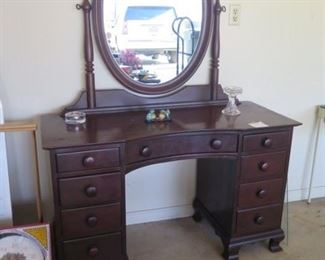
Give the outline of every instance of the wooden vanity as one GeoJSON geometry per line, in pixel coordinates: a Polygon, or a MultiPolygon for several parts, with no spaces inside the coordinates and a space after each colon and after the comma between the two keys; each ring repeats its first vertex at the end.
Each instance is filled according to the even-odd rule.
{"type": "Polygon", "coordinates": [[[275,251],[280,250],[279,243],[285,236],[281,228],[281,218],[293,127],[299,123],[250,102],[243,102],[239,107],[242,113],[231,122],[227,121],[227,117],[221,114],[221,107],[211,106],[196,108],[173,109],[173,121],[154,125],[144,123],[145,111],[89,115],[83,129],[68,128],[60,115],[46,115],[42,117],[43,146],[50,151],[55,208],[55,232],[59,250],[59,259],[93,259],[126,259],[125,208],[125,174],[137,168],[161,162],[193,158],[198,159],[197,170],[197,187],[196,198],[193,204],[196,211],[194,218],[198,222],[203,214],[210,220],[218,235],[222,238],[225,248],[225,259],[235,259],[241,245],[270,238],[270,250],[275,251]],[[254,121],[263,121],[268,127],[254,128],[248,124],[254,121]]]}
{"type": "MultiPolygon", "coordinates": [[[[218,82],[219,32],[219,16],[223,8],[218,1],[202,1],[206,19],[202,24],[214,24],[213,29],[207,28],[207,40],[211,37],[213,46],[211,53],[215,65],[210,69],[211,81],[209,85],[188,86],[180,89],[179,77],[167,87],[171,94],[153,98],[134,95],[123,90],[94,90],[94,83],[92,45],[90,22],[90,11],[95,10],[94,22],[96,35],[101,53],[105,52],[101,38],[102,0],[93,1],[93,6],[86,0],[77,8],[85,10],[86,90],[75,104],[69,107],[64,111],[81,110],[87,112],[87,122],[82,125],[67,125],[61,115],[44,115],[41,120],[42,146],[50,152],[55,211],[55,234],[56,258],[60,260],[127,260],[125,208],[125,175],[135,169],[156,163],[187,159],[197,159],[197,182],[196,195],[193,205],[195,212],[193,219],[199,222],[203,216],[208,219],[224,243],[224,259],[238,259],[240,246],[262,240],[269,240],[269,249],[273,252],[281,250],[279,244],[284,238],[284,233],[281,228],[281,220],[293,129],[300,123],[251,102],[243,102],[239,104],[240,115],[232,117],[226,116],[221,112],[227,101],[218,82]],[[171,108],[172,121],[147,124],[144,119],[149,108],[171,108]],[[261,122],[263,126],[255,127],[255,122],[261,122]]],[[[200,62],[196,56],[194,67],[189,66],[193,71],[184,73],[189,77],[200,62]]],[[[117,79],[126,86],[131,86],[121,73],[117,79]]],[[[142,86],[144,92],[150,92],[148,86],[142,86]]],[[[138,82],[133,82],[130,89],[136,88],[138,82]]],[[[104,54],[104,60],[109,58],[109,54],[104,54]]],[[[157,88],[152,93],[157,94],[157,88]]]]}

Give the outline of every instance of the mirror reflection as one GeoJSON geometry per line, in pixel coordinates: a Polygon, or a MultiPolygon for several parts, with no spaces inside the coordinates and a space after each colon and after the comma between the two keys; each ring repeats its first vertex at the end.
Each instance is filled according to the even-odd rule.
{"type": "Polygon", "coordinates": [[[201,31],[202,17],[202,0],[193,0],[184,2],[183,0],[104,0],[104,15],[105,31],[108,45],[116,63],[117,63],[121,70],[134,80],[150,85],[154,85],[168,81],[176,77],[183,71],[190,62],[195,52],[201,31]]]}

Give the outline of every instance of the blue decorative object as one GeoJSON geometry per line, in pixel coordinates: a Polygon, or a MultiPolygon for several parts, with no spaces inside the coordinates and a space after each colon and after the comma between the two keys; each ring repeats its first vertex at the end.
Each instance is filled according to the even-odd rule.
{"type": "Polygon", "coordinates": [[[153,109],[151,109],[146,115],[146,122],[149,123],[158,122],[162,122],[171,121],[171,113],[169,109],[160,109],[159,112],[157,112],[153,109]]]}

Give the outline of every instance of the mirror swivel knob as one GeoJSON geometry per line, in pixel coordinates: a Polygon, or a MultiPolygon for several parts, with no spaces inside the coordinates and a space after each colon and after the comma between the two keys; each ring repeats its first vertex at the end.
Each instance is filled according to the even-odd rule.
{"type": "Polygon", "coordinates": [[[98,247],[94,246],[92,246],[88,251],[88,256],[93,257],[94,257],[98,255],[99,251],[98,247]]]}
{"type": "Polygon", "coordinates": [[[140,151],[140,155],[144,157],[148,157],[150,156],[152,152],[150,148],[147,146],[145,146],[141,148],[140,151]]]}
{"type": "Polygon", "coordinates": [[[261,198],[265,198],[266,194],[267,196],[267,191],[264,189],[260,189],[262,190],[259,190],[256,194],[257,197],[261,198]]]}
{"type": "Polygon", "coordinates": [[[254,222],[259,225],[262,225],[264,223],[265,219],[263,216],[259,216],[255,218],[254,222]]]}
{"type": "Polygon", "coordinates": [[[88,156],[84,158],[83,161],[83,165],[86,167],[90,167],[94,166],[95,162],[95,160],[92,156],[88,156]]]}
{"type": "Polygon", "coordinates": [[[95,227],[97,224],[98,220],[96,216],[91,216],[87,218],[87,222],[88,226],[93,227],[95,227]]]}
{"type": "Polygon", "coordinates": [[[85,194],[89,197],[95,197],[97,194],[97,188],[94,186],[89,186],[85,188],[85,194]]]}
{"type": "Polygon", "coordinates": [[[217,150],[221,148],[223,143],[222,142],[221,140],[217,139],[213,139],[210,144],[212,148],[217,150]]]}

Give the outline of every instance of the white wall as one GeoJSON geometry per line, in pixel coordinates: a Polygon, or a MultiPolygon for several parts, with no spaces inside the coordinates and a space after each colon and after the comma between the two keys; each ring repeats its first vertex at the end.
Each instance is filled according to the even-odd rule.
{"type": "MultiPolygon", "coordinates": [[[[315,104],[325,103],[325,65],[324,43],[325,27],[324,23],[325,7],[324,1],[284,0],[254,1],[224,1],[226,7],[231,2],[236,2],[242,4],[241,26],[229,26],[227,14],[223,14],[221,24],[222,44],[220,80],[223,85],[235,84],[244,88],[243,100],[251,100],[302,122],[304,125],[295,129],[289,174],[289,200],[297,200],[305,198],[310,164],[308,155],[314,127],[315,104]]],[[[5,114],[8,120],[37,118],[41,114],[58,111],[64,106],[74,101],[84,86],[83,74],[82,25],[82,13],[75,9],[76,0],[0,0],[0,96],[4,104],[5,114]]],[[[189,215],[191,211],[190,203],[194,195],[195,179],[194,166],[196,161],[190,160],[157,165],[140,169],[127,176],[127,206],[129,223],[189,215]]],[[[8,138],[12,192],[12,196],[15,206],[14,211],[16,219],[25,219],[34,197],[32,180],[31,139],[27,134],[11,134],[8,138]]],[[[313,192],[314,196],[325,196],[325,186],[324,161],[325,145],[324,130],[322,130],[321,147],[317,162],[313,192]]],[[[117,83],[106,70],[96,50],[96,83],[99,88],[118,87],[117,83]]],[[[51,191],[50,187],[47,154],[39,150],[41,158],[42,185],[45,204],[49,205],[51,191]]],[[[206,83],[209,62],[206,58],[204,63],[190,83],[206,83]]]]}

